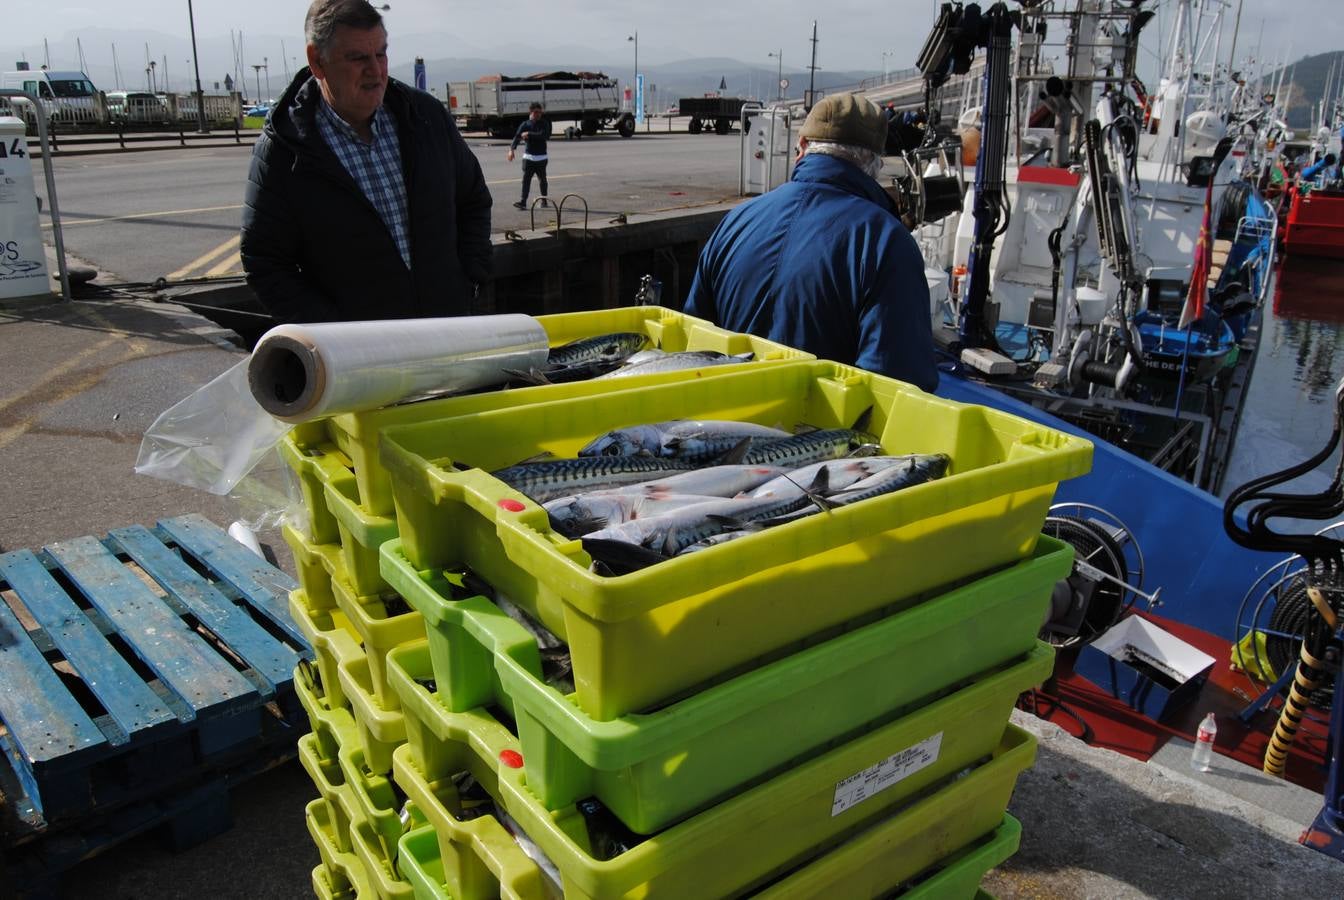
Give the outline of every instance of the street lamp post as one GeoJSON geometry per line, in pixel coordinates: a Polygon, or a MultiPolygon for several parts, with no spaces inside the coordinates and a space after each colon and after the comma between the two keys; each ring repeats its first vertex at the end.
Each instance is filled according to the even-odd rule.
{"type": "Polygon", "coordinates": [[[157,86],[155,76],[155,72],[157,64],[155,60],[150,60],[148,64],[149,65],[151,88],[151,93],[157,93],[157,86]]]}
{"type": "Polygon", "coordinates": [[[636,29],[633,35],[626,38],[628,42],[633,42],[634,46],[634,77],[632,80],[632,110],[635,114],[637,118],[641,117],[639,107],[639,96],[638,41],[638,32],[636,29]]]}
{"type": "Polygon", "coordinates": [[[270,100],[269,73],[268,58],[263,56],[263,68],[267,71],[266,88],[266,99],[268,103],[270,100]]]}
{"type": "Polygon", "coordinates": [[[256,101],[258,105],[262,102],[260,82],[260,72],[263,67],[261,64],[252,64],[256,79],[256,84],[257,96],[256,101]]]}
{"type": "Polygon", "coordinates": [[[777,58],[778,63],[777,72],[777,100],[783,100],[782,73],[782,48],[777,51],[768,53],[769,57],[777,58]]]}
{"type": "Polygon", "coordinates": [[[198,132],[203,134],[208,132],[203,100],[203,92],[201,84],[199,69],[199,62],[194,25],[194,13],[192,5],[192,0],[188,0],[189,21],[190,25],[193,56],[192,62],[194,67],[196,85],[195,96],[196,100],[198,132]]]}

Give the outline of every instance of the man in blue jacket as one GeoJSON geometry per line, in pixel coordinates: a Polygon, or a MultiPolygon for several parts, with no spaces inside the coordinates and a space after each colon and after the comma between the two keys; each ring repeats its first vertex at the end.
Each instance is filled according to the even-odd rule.
{"type": "Polygon", "coordinates": [[[309,322],[469,314],[474,291],[491,275],[490,193],[478,162],[441,104],[430,95],[388,78],[387,37],[379,12],[365,0],[315,0],[305,20],[308,68],[301,69],[271,112],[253,154],[242,219],[241,255],[248,283],[278,321],[309,322]]]}
{"type": "Polygon", "coordinates": [[[551,123],[543,119],[543,105],[534,101],[529,108],[529,118],[520,123],[507,154],[508,161],[512,162],[515,157],[515,151],[520,142],[524,142],[522,191],[520,200],[512,205],[518,209],[526,209],[532,179],[535,173],[538,179],[542,206],[547,206],[548,186],[546,170],[548,162],[547,143],[551,133],[551,123]]]}
{"type": "Polygon", "coordinates": [[[729,329],[758,335],[817,355],[903,380],[931,392],[937,385],[928,290],[920,249],[898,218],[893,201],[876,181],[888,125],[880,109],[861,95],[843,94],[824,98],[811,111],[801,130],[800,153],[791,182],[731,210],[711,236],[699,259],[685,311],[729,329]]]}

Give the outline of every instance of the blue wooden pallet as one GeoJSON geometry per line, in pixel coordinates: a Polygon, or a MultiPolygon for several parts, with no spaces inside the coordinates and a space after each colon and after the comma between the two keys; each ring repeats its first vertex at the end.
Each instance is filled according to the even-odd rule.
{"type": "Polygon", "coordinates": [[[308,725],[291,685],[295,665],[312,654],[287,612],[287,598],[295,583],[200,516],[189,515],[160,521],[154,529],[135,526],[114,530],[105,538],[85,537],[0,555],[0,588],[10,602],[0,602],[0,749],[9,762],[4,846],[11,848],[173,790],[278,747],[290,747],[308,725]]]}

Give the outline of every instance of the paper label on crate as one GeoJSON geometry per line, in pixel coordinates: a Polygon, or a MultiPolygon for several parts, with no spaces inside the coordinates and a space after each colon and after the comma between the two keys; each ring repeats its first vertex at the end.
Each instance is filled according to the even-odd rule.
{"type": "Polygon", "coordinates": [[[940,732],[922,741],[838,782],[835,790],[831,815],[835,817],[861,802],[881,792],[938,760],[943,733],[940,732]]]}

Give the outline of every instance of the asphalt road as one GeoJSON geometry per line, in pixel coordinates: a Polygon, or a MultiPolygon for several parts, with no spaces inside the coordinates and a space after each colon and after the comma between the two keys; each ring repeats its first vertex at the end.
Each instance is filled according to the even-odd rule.
{"type": "MultiPolygon", "coordinates": [[[[98,155],[55,156],[52,162],[67,254],[89,263],[123,281],[151,281],[163,275],[171,279],[242,274],[237,245],[243,193],[251,151],[248,145],[147,151],[116,151],[98,155]]],[[[737,195],[740,135],[668,133],[655,129],[627,139],[605,134],[574,141],[553,138],[550,148],[550,196],[578,195],[565,203],[564,223],[581,224],[585,201],[592,221],[606,221],[621,213],[647,213],[721,202],[737,195]]],[[[472,136],[467,141],[480,160],[494,199],[492,228],[497,232],[532,228],[532,216],[511,206],[519,198],[521,155],[512,164],[506,160],[508,141],[472,136]]],[[[555,210],[536,209],[537,228],[554,222],[555,210]]],[[[42,173],[33,173],[48,212],[42,173]]],[[[534,181],[532,199],[540,194],[534,181]]]]}

